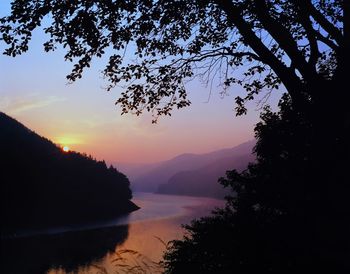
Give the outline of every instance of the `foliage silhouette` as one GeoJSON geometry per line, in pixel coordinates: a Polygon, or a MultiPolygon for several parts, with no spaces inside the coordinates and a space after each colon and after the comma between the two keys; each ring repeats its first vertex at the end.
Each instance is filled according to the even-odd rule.
{"type": "Polygon", "coordinates": [[[5,114],[0,112],[0,124],[1,130],[0,134],[1,198],[1,214],[3,222],[1,232],[5,234],[19,230],[31,228],[39,228],[93,222],[118,216],[132,211],[139,208],[130,201],[132,196],[127,177],[112,167],[107,168],[103,161],[97,161],[88,156],[73,152],[67,153],[47,139],[41,137],[5,114]]]}
{"type": "Polygon", "coordinates": [[[187,227],[190,234],[182,241],[176,241],[166,256],[167,271],[171,273],[221,273],[262,271],[273,273],[285,273],[327,271],[342,273],[349,270],[349,223],[350,209],[348,202],[350,191],[348,171],[350,148],[350,110],[348,106],[347,75],[350,47],[350,2],[343,0],[295,0],[259,0],[151,1],[147,0],[127,1],[41,1],[17,0],[12,3],[12,14],[1,19],[0,29],[4,42],[9,46],[5,53],[13,57],[27,50],[32,32],[48,14],[53,19],[45,30],[51,38],[44,45],[47,51],[54,50],[58,43],[67,48],[65,59],[76,62],[68,80],[74,81],[82,76],[83,70],[90,65],[92,58],[102,56],[109,47],[114,50],[103,74],[110,82],[109,89],[118,84],[125,84],[125,90],[117,102],[122,108],[122,113],[132,112],[138,115],[144,110],[151,111],[155,116],[168,115],[174,107],[181,108],[189,105],[184,83],[196,76],[203,77],[208,84],[216,74],[224,90],[235,84],[243,85],[247,92],[246,97],[236,97],[237,115],[246,113],[245,102],[254,98],[262,91],[270,91],[283,84],[288,94],[282,99],[279,114],[266,110],[262,115],[262,122],[256,126],[257,145],[255,149],[258,161],[241,174],[233,171],[221,182],[237,191],[237,196],[228,198],[227,208],[217,212],[215,217],[202,219],[187,227]],[[131,43],[138,62],[126,63],[123,53],[131,43]],[[241,75],[236,69],[241,67],[247,68],[241,75]]]}
{"type": "MultiPolygon", "coordinates": [[[[245,101],[253,99],[259,92],[277,88],[282,83],[290,94],[295,107],[306,112],[312,105],[325,100],[328,107],[329,89],[336,87],[333,93],[338,98],[343,98],[345,91],[341,87],[346,81],[346,66],[349,62],[349,1],[334,0],[298,0],[294,1],[238,0],[230,1],[216,0],[194,1],[143,0],[131,1],[51,1],[17,0],[12,2],[12,13],[0,19],[0,29],[4,43],[9,46],[3,52],[10,56],[15,56],[28,50],[28,44],[35,29],[41,25],[46,15],[50,18],[44,28],[49,37],[44,46],[45,51],[53,51],[61,44],[66,50],[65,60],[76,62],[72,71],[67,77],[70,82],[82,77],[83,70],[90,66],[91,60],[109,54],[109,61],[103,73],[110,83],[109,89],[118,84],[125,85],[125,89],[116,103],[121,105],[123,113],[131,112],[139,114],[144,110],[151,111],[156,115],[169,115],[173,107],[181,108],[190,105],[184,83],[196,76],[203,78],[209,84],[213,76],[218,75],[224,91],[233,84],[239,84],[247,90],[247,96],[236,98],[238,115],[246,112],[245,101]],[[136,60],[129,63],[125,55],[130,48],[136,60]],[[237,72],[236,68],[244,67],[243,73],[237,72]]],[[[320,109],[326,107],[321,102],[320,109]]]]}
{"type": "Polygon", "coordinates": [[[350,270],[348,258],[350,251],[350,244],[348,232],[349,224],[347,219],[349,207],[344,196],[336,186],[337,181],[343,179],[342,169],[346,168],[347,163],[339,159],[332,159],[335,165],[321,166],[315,158],[313,135],[313,126],[304,117],[293,110],[290,99],[286,94],[280,103],[280,112],[274,113],[267,107],[261,116],[262,121],[255,126],[257,144],[254,150],[257,157],[257,163],[251,164],[245,172],[228,171],[226,178],[220,178],[221,184],[232,189],[233,195],[227,197],[226,207],[216,211],[213,217],[208,217],[193,221],[191,225],[186,225],[187,234],[183,240],[174,241],[165,256],[166,273],[253,273],[257,272],[270,273],[296,273],[328,271],[338,273],[344,273],[350,270]]]}

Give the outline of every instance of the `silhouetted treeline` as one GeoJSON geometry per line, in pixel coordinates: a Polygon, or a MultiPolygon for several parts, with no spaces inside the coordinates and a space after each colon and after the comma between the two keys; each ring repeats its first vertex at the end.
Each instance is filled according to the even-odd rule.
{"type": "Polygon", "coordinates": [[[187,231],[186,236],[181,240],[173,241],[165,256],[166,273],[282,273],[349,273],[350,269],[349,255],[350,251],[348,197],[337,186],[338,182],[345,182],[349,176],[346,171],[347,161],[333,157],[335,153],[329,152],[326,147],[321,151],[311,122],[293,109],[290,98],[286,94],[279,103],[280,110],[276,113],[267,108],[261,115],[261,121],[255,126],[256,145],[254,149],[257,157],[256,163],[249,165],[247,170],[240,172],[233,170],[227,172],[226,178],[220,178],[221,184],[231,189],[235,195],[228,197],[225,209],[217,210],[213,216],[194,221],[185,227],[187,231]]]}
{"type": "Polygon", "coordinates": [[[3,113],[0,113],[0,138],[1,200],[2,232],[10,231],[18,229],[34,228],[91,222],[109,218],[138,209],[130,200],[132,196],[128,178],[113,167],[107,167],[104,161],[97,161],[88,156],[73,152],[64,152],[49,140],[38,135],[3,113]]]}

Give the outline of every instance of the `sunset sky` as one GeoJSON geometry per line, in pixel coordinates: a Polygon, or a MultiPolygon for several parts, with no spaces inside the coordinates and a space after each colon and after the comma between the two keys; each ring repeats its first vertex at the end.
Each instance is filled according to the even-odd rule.
{"type": "MultiPolygon", "coordinates": [[[[252,102],[249,107],[248,115],[241,117],[235,117],[233,97],[243,93],[240,87],[232,87],[228,95],[222,98],[219,93],[222,89],[214,86],[208,103],[209,91],[200,81],[193,81],[187,87],[193,105],[183,110],[174,110],[171,117],[160,118],[159,122],[155,125],[151,123],[152,117],[147,114],[138,117],[131,115],[120,115],[121,111],[114,103],[122,90],[117,88],[108,93],[104,88],[107,84],[102,78],[101,71],[105,64],[105,59],[95,60],[89,70],[85,71],[82,79],[72,84],[67,84],[66,77],[73,65],[63,59],[63,51],[59,50],[49,53],[44,53],[42,43],[46,40],[41,31],[36,31],[31,43],[29,52],[15,58],[0,55],[0,110],[15,118],[39,134],[48,138],[56,143],[74,150],[91,154],[98,159],[105,159],[108,163],[129,162],[153,162],[168,159],[184,152],[202,153],[236,145],[253,138],[253,126],[258,120],[257,102],[252,102]]],[[[0,17],[9,11],[9,1],[0,1],[0,17]]],[[[277,101],[276,95],[273,99],[273,103],[277,101]]],[[[0,51],[5,47],[1,44],[0,51]]]]}

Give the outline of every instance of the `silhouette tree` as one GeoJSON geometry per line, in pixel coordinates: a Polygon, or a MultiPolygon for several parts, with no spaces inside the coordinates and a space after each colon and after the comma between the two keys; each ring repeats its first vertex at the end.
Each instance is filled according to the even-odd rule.
{"type": "MultiPolygon", "coordinates": [[[[184,83],[197,75],[208,82],[216,75],[221,81],[224,91],[234,84],[242,85],[247,91],[246,97],[236,97],[236,109],[238,115],[246,113],[245,102],[252,99],[261,91],[270,92],[282,83],[290,96],[293,109],[308,119],[313,126],[312,139],[316,160],[325,160],[323,167],[349,150],[350,110],[347,104],[347,66],[350,62],[349,54],[350,2],[342,0],[272,0],[239,0],[225,1],[219,0],[189,1],[182,0],[170,1],[162,0],[110,1],[54,1],[14,0],[11,14],[0,19],[0,29],[3,41],[8,45],[4,53],[13,57],[26,51],[33,31],[43,23],[45,33],[49,36],[43,47],[47,51],[55,50],[59,44],[66,49],[65,60],[76,62],[72,71],[67,77],[70,82],[82,77],[83,70],[90,66],[91,60],[106,54],[110,57],[103,74],[110,81],[109,90],[118,84],[125,84],[125,88],[117,102],[122,108],[122,113],[132,112],[138,114],[145,110],[153,112],[156,120],[159,115],[169,115],[174,107],[180,108],[190,105],[184,83]],[[136,60],[129,63],[124,57],[127,51],[133,51],[136,60]],[[43,21],[47,15],[50,19],[43,21]]],[[[341,179],[336,187],[345,187],[341,179]]]]}
{"type": "MultiPolygon", "coordinates": [[[[226,178],[221,178],[220,182],[226,187],[230,187],[233,192],[227,199],[225,208],[216,210],[213,216],[199,219],[185,226],[187,232],[182,240],[173,241],[165,255],[166,273],[311,273],[325,271],[344,274],[350,270],[349,256],[350,250],[349,224],[348,219],[349,208],[336,186],[339,177],[331,170],[341,163],[334,159],[338,163],[322,170],[316,170],[312,141],[313,126],[307,119],[292,109],[290,97],[284,96],[280,103],[280,110],[277,114],[266,108],[261,117],[262,121],[257,124],[255,129],[257,144],[254,150],[258,161],[250,165],[245,172],[228,171],[226,178]]],[[[343,164],[341,168],[347,168],[343,164]]]]}
{"type": "Polygon", "coordinates": [[[252,165],[242,174],[232,171],[222,183],[233,188],[237,195],[228,198],[227,208],[217,212],[214,216],[197,221],[187,227],[189,234],[181,241],[176,241],[166,256],[167,271],[171,273],[216,273],[247,272],[257,270],[273,273],[290,273],[319,270],[340,271],[349,270],[348,258],[350,242],[348,234],[350,209],[348,205],[349,188],[347,169],[350,158],[342,159],[350,153],[349,141],[350,110],[347,105],[346,72],[349,59],[350,2],[343,0],[270,0],[253,0],[155,1],[147,0],[125,1],[38,1],[18,0],[12,2],[12,14],[0,20],[3,41],[9,45],[4,54],[15,56],[27,50],[33,30],[41,24],[45,16],[51,16],[44,31],[50,36],[44,47],[46,51],[54,50],[60,44],[66,48],[65,60],[77,61],[68,77],[69,82],[82,77],[83,70],[90,66],[91,60],[109,53],[109,60],[103,73],[109,81],[109,90],[119,83],[126,86],[117,102],[122,108],[122,113],[132,112],[138,115],[144,110],[152,112],[156,118],[160,115],[169,115],[173,108],[181,108],[189,105],[184,82],[198,76],[208,83],[215,77],[221,82],[223,91],[236,84],[243,86],[247,92],[245,97],[235,97],[237,115],[246,113],[245,102],[253,99],[261,92],[269,93],[283,84],[288,94],[280,101],[280,110],[277,114],[265,109],[255,130],[258,143],[256,147],[257,163],[252,165]],[[129,63],[124,56],[129,49],[134,52],[136,61],[129,63]]]}
{"type": "MultiPolygon", "coordinates": [[[[301,111],[308,112],[311,104],[318,104],[320,109],[332,107],[329,103],[329,90],[333,89],[333,95],[342,103],[346,93],[342,87],[345,82],[346,66],[349,60],[349,2],[340,0],[298,0],[294,1],[278,0],[271,1],[261,0],[242,0],[224,1],[220,0],[188,1],[183,0],[171,1],[162,0],[156,1],[145,0],[127,1],[54,1],[14,0],[12,4],[12,13],[8,16],[1,18],[0,25],[3,40],[8,46],[4,53],[11,56],[15,56],[28,50],[28,43],[32,36],[32,32],[44,22],[44,32],[49,36],[44,45],[45,51],[54,51],[60,44],[66,49],[65,60],[76,62],[72,71],[67,77],[70,82],[82,77],[83,70],[89,66],[93,58],[98,58],[105,54],[109,54],[109,61],[103,73],[110,83],[108,90],[119,84],[126,84],[125,89],[116,103],[121,105],[123,113],[131,112],[139,114],[144,110],[151,111],[156,115],[169,115],[173,107],[181,108],[190,105],[183,82],[196,76],[202,76],[208,83],[213,75],[220,75],[221,83],[224,91],[233,84],[241,84],[248,92],[244,98],[236,97],[237,113],[242,114],[246,112],[244,102],[252,99],[262,90],[273,90],[283,83],[290,95],[293,103],[301,111]],[[136,60],[128,63],[124,56],[127,51],[133,51],[136,60]],[[245,67],[243,74],[236,71],[239,67],[245,67]],[[47,15],[50,19],[42,22],[47,15]]],[[[331,112],[339,111],[347,108],[333,108],[331,112]]]]}

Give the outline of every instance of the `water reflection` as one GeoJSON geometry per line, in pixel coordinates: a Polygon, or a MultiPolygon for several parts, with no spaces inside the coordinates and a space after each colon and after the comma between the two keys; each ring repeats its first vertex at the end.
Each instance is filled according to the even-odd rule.
{"type": "Polygon", "coordinates": [[[53,233],[54,235],[39,236],[35,233],[45,233],[45,231],[26,231],[19,234],[26,237],[2,240],[1,246],[0,273],[11,274],[39,274],[43,273],[54,274],[77,273],[81,274],[124,273],[138,273],[151,274],[162,273],[162,266],[158,263],[162,258],[166,243],[171,240],[181,238],[185,232],[180,225],[188,223],[193,219],[208,215],[213,208],[223,206],[225,201],[207,198],[152,194],[148,193],[134,193],[134,202],[142,208],[126,216],[103,223],[90,224],[85,226],[56,228],[46,232],[53,233]]]}
{"type": "Polygon", "coordinates": [[[80,231],[75,231],[52,235],[45,235],[11,239],[2,239],[1,244],[1,273],[22,274],[26,273],[31,274],[35,274],[46,273],[50,270],[55,269],[65,273],[79,273],[78,269],[82,269],[88,266],[92,267],[95,263],[98,268],[98,262],[109,254],[114,254],[117,246],[123,243],[128,236],[128,225],[80,231]]]}

